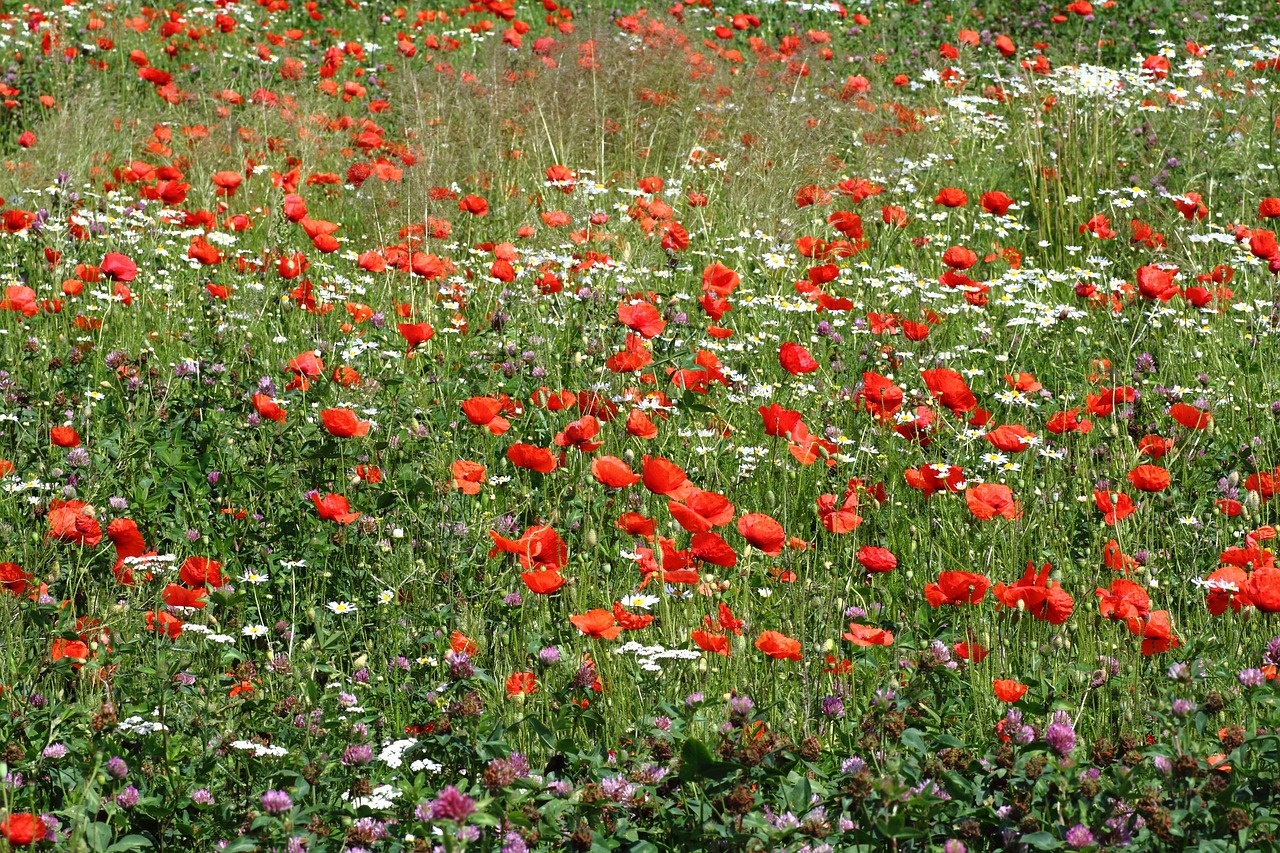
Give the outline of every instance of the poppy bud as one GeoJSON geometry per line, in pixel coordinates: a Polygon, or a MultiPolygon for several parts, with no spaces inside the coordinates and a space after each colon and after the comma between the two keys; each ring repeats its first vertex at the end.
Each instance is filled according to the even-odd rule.
{"type": "Polygon", "coordinates": [[[1238,487],[1241,477],[1239,470],[1233,470],[1228,477],[1228,482],[1231,487],[1238,487]]]}
{"type": "Polygon", "coordinates": [[[1256,513],[1260,506],[1260,495],[1258,491],[1249,490],[1243,503],[1244,513],[1246,517],[1256,513]]]}
{"type": "Polygon", "coordinates": [[[589,529],[584,536],[584,543],[588,549],[594,549],[598,543],[598,533],[593,529],[589,529]]]}
{"type": "Polygon", "coordinates": [[[1241,621],[1247,622],[1252,620],[1257,614],[1259,612],[1255,606],[1247,605],[1241,608],[1238,615],[1241,621]]]}
{"type": "Polygon", "coordinates": [[[1112,438],[1118,438],[1119,434],[1119,428],[1117,424],[1113,423],[1110,427],[1110,434],[1112,438]]]}
{"type": "Polygon", "coordinates": [[[771,510],[776,509],[778,502],[777,494],[771,489],[766,491],[765,498],[766,503],[771,510]]]}
{"type": "Polygon", "coordinates": [[[1017,602],[1017,609],[1020,613],[1025,612],[1026,608],[1026,601],[1020,598],[1017,602]]]}
{"type": "Polygon", "coordinates": [[[835,647],[834,641],[831,638],[827,638],[822,644],[820,648],[822,653],[829,653],[833,651],[835,647]]]}
{"type": "Polygon", "coordinates": [[[709,665],[705,656],[699,658],[695,667],[699,674],[705,674],[709,665]]]}

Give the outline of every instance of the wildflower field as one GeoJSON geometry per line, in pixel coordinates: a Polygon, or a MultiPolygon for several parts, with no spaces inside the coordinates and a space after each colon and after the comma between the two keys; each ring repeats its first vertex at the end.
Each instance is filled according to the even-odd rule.
{"type": "Polygon", "coordinates": [[[0,849],[299,853],[461,851],[1273,850],[1280,846],[1280,570],[1275,561],[1280,449],[1280,6],[1273,0],[1020,3],[746,0],[611,4],[521,0],[393,6],[391,0],[70,0],[4,5],[0,23],[0,849]]]}

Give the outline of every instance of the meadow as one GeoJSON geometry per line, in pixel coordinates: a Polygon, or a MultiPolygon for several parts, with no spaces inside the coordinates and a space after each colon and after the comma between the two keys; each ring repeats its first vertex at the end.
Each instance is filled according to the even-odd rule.
{"type": "Polygon", "coordinates": [[[339,0],[65,1],[60,5],[6,4],[0,20],[0,617],[0,849],[313,853],[600,851],[1276,850],[1280,823],[1280,570],[1274,557],[1280,472],[1280,6],[1271,0],[1026,3],[748,1],[566,6],[556,0],[408,6],[339,0]]]}

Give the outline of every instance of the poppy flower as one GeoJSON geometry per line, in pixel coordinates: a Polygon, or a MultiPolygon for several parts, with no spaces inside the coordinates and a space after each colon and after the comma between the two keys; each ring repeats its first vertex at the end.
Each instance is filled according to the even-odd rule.
{"type": "Polygon", "coordinates": [[[978,257],[976,253],[965,247],[956,245],[947,249],[942,256],[943,263],[950,268],[963,271],[972,267],[977,263],[978,257]]]}
{"type": "Polygon", "coordinates": [[[1141,651],[1144,656],[1151,656],[1181,646],[1181,642],[1173,633],[1170,615],[1165,609],[1152,612],[1145,617],[1135,617],[1127,620],[1127,626],[1132,633],[1142,638],[1141,651]]]}
{"type": "Polygon", "coordinates": [[[1094,497],[1096,506],[1104,515],[1103,520],[1107,525],[1112,526],[1135,512],[1135,508],[1131,499],[1122,492],[1110,492],[1102,490],[1094,490],[1094,497]]]}
{"type": "Polygon", "coordinates": [[[927,584],[924,590],[927,602],[934,608],[944,605],[957,605],[966,604],[975,605],[981,602],[990,586],[990,580],[981,574],[959,571],[945,571],[939,574],[938,582],[927,584]]]}
{"type": "Polygon", "coordinates": [[[398,324],[397,329],[407,344],[407,353],[412,353],[418,346],[432,339],[435,333],[433,327],[429,324],[424,322],[415,324],[409,323],[398,324]]]}
{"type": "Polygon", "coordinates": [[[620,303],[617,308],[617,317],[620,323],[638,334],[645,339],[650,339],[662,333],[666,326],[666,322],[662,317],[656,306],[647,302],[638,302],[630,304],[620,303]]]}
{"type": "Polygon", "coordinates": [[[1015,201],[1001,191],[991,191],[983,194],[980,198],[980,203],[984,210],[993,215],[1002,217],[1006,215],[1009,208],[1015,201]]]}
{"type": "Polygon", "coordinates": [[[1268,566],[1258,568],[1252,572],[1244,589],[1247,601],[1261,611],[1266,612],[1280,612],[1280,569],[1268,566]]]}
{"type": "Polygon", "coordinates": [[[0,832],[12,846],[29,846],[44,840],[48,830],[41,817],[30,813],[10,813],[0,824],[0,832]]]}
{"type": "Polygon", "coordinates": [[[692,494],[695,488],[689,480],[685,471],[674,463],[662,457],[652,457],[646,454],[642,460],[642,479],[645,486],[651,492],[678,500],[682,500],[692,494]]]}
{"type": "Polygon", "coordinates": [[[734,505],[722,495],[696,489],[685,498],[685,503],[668,501],[668,510],[679,524],[690,533],[702,533],[729,523],[732,519],[735,511],[734,505]]]}
{"type": "Polygon", "coordinates": [[[727,297],[740,285],[740,277],[737,272],[720,263],[716,262],[705,266],[702,276],[702,286],[704,291],[712,293],[722,297],[727,297]]]}
{"type": "Polygon", "coordinates": [[[955,644],[953,648],[957,657],[967,660],[971,660],[976,663],[980,663],[990,654],[989,650],[979,644],[962,641],[955,644]]]}
{"type": "Polygon", "coordinates": [[[354,412],[345,408],[332,408],[321,411],[320,415],[325,427],[330,434],[336,437],[346,438],[367,436],[370,428],[370,422],[359,420],[354,412]]]}
{"type": "Polygon", "coordinates": [[[921,371],[921,375],[934,398],[944,407],[958,415],[973,410],[977,405],[977,399],[961,375],[953,370],[941,368],[921,371]]]}
{"type": "Polygon", "coordinates": [[[767,514],[751,513],[740,517],[737,525],[739,533],[754,547],[771,556],[779,556],[785,544],[786,538],[782,525],[767,514]]]}
{"type": "Polygon", "coordinates": [[[1171,417],[1184,427],[1195,430],[1203,430],[1213,423],[1213,414],[1183,403],[1176,403],[1171,406],[1169,413],[1171,417]]]}
{"type": "Polygon", "coordinates": [[[1046,421],[1046,429],[1053,434],[1061,434],[1073,432],[1084,434],[1091,432],[1093,425],[1091,421],[1078,419],[1079,408],[1056,412],[1046,421]]]}
{"type": "Polygon", "coordinates": [[[521,572],[521,579],[531,592],[541,595],[549,595],[554,593],[564,586],[567,581],[556,569],[521,572]]]}
{"type": "Polygon", "coordinates": [[[223,586],[223,577],[220,571],[220,562],[197,556],[192,556],[185,560],[180,570],[179,576],[181,581],[191,587],[203,587],[207,585],[215,587],[223,586]]]}
{"type": "Polygon", "coordinates": [[[49,537],[90,547],[98,545],[103,537],[100,524],[92,514],[89,505],[83,501],[56,499],[50,502],[47,518],[49,525],[49,537]]]}
{"type": "Polygon", "coordinates": [[[612,612],[617,624],[627,631],[640,630],[650,625],[655,618],[651,615],[632,614],[623,607],[620,602],[615,602],[612,608],[612,612]]]}
{"type": "Polygon", "coordinates": [[[781,347],[779,353],[779,361],[783,369],[793,375],[798,375],[810,373],[819,369],[819,364],[805,348],[793,342],[786,342],[781,347]]]}
{"type": "Polygon", "coordinates": [[[268,395],[260,393],[255,393],[251,400],[257,414],[261,417],[280,423],[286,422],[287,412],[281,407],[268,395]]]}
{"type": "Polygon", "coordinates": [[[850,481],[841,503],[837,505],[837,497],[833,494],[820,495],[816,500],[820,521],[827,530],[834,534],[841,535],[856,529],[864,520],[857,512],[858,501],[857,492],[859,481],[855,479],[850,481]]]}
{"type": "Polygon", "coordinates": [[[1112,581],[1109,589],[1100,588],[1095,591],[1099,601],[1100,613],[1103,618],[1118,621],[1125,621],[1131,618],[1144,618],[1150,611],[1149,596],[1141,586],[1134,582],[1124,578],[1117,578],[1112,581]]]}
{"type": "MultiPolygon", "coordinates": [[[[1206,593],[1206,606],[1209,613],[1214,616],[1220,616],[1229,608],[1234,612],[1239,612],[1242,607],[1252,604],[1249,592],[1250,580],[1247,574],[1243,569],[1233,566],[1222,566],[1210,574],[1201,584],[1206,593]]],[[[1273,597],[1265,578],[1260,579],[1259,590],[1270,605],[1273,597]]]]}
{"type": "Polygon", "coordinates": [[[984,521],[991,520],[998,516],[1011,520],[1016,520],[1022,517],[1022,510],[1019,502],[1014,499],[1010,487],[1000,484],[983,483],[970,487],[965,493],[966,502],[972,514],[977,518],[984,521]]]}
{"type": "Polygon", "coordinates": [[[514,540],[506,538],[491,530],[489,534],[495,545],[488,553],[488,557],[492,558],[500,553],[513,553],[518,556],[521,566],[526,569],[535,568],[557,570],[562,569],[567,560],[567,547],[556,531],[550,527],[535,525],[526,529],[519,539],[514,540]]]}
{"type": "Polygon", "coordinates": [[[729,638],[724,634],[711,631],[695,630],[691,632],[691,637],[702,651],[718,654],[726,658],[731,656],[731,648],[729,638]]]}
{"type": "Polygon", "coordinates": [[[863,372],[863,388],[859,396],[866,411],[881,420],[889,420],[902,406],[904,399],[904,391],[886,377],[872,372],[863,372]]]}
{"type": "Polygon", "coordinates": [[[312,496],[312,500],[321,519],[331,520],[344,525],[348,525],[358,519],[362,513],[351,510],[348,500],[342,495],[331,493],[322,498],[317,491],[312,496]]]}
{"type": "Polygon", "coordinates": [[[145,622],[147,629],[167,636],[171,639],[175,639],[182,633],[184,622],[166,611],[146,611],[145,616],[145,622]]]}
{"type": "Polygon", "coordinates": [[[691,542],[691,551],[694,556],[707,563],[725,568],[731,568],[737,564],[737,554],[733,549],[724,539],[714,532],[704,532],[693,535],[691,542]]]}
{"type": "Polygon", "coordinates": [[[566,426],[565,430],[556,434],[553,441],[556,446],[563,447],[574,447],[580,451],[590,453],[602,446],[602,442],[592,441],[600,430],[599,420],[590,415],[586,415],[576,421],[572,422],[566,426]]]}
{"type": "Polygon", "coordinates": [[[512,698],[530,695],[537,692],[537,682],[536,675],[532,672],[517,672],[509,676],[505,684],[506,698],[512,698]]]}
{"type": "Polygon", "coordinates": [[[205,607],[207,603],[205,599],[206,591],[203,587],[195,589],[178,584],[168,584],[163,591],[165,606],[201,609],[205,607]]]}
{"type": "Polygon", "coordinates": [[[1147,492],[1160,492],[1167,488],[1171,482],[1169,473],[1166,469],[1152,465],[1140,465],[1131,470],[1128,476],[1128,481],[1137,489],[1147,492]]]}
{"type": "Polygon", "coordinates": [[[1138,443],[1137,448],[1139,457],[1145,455],[1157,460],[1161,459],[1173,449],[1174,440],[1170,438],[1165,438],[1158,435],[1150,434],[1143,436],[1138,443]]]}
{"type": "Polygon", "coordinates": [[[15,595],[20,595],[24,593],[28,582],[32,579],[32,575],[28,574],[17,564],[9,562],[0,563],[0,585],[7,591],[15,595]]]}
{"type": "Polygon", "coordinates": [[[857,561],[870,573],[887,573],[893,571],[898,566],[898,561],[895,555],[887,549],[868,545],[863,545],[856,554],[857,561]]]}
{"type": "Polygon", "coordinates": [[[115,281],[126,283],[133,281],[136,277],[137,271],[136,263],[126,255],[114,252],[107,252],[99,265],[102,274],[115,281]]]}
{"type": "Polygon", "coordinates": [[[80,437],[74,428],[63,426],[53,427],[50,431],[50,436],[52,443],[56,446],[66,448],[75,448],[80,446],[81,442],[80,437]]]}
{"type": "Polygon", "coordinates": [[[1062,624],[1069,618],[1074,608],[1074,601],[1057,581],[1048,581],[1051,564],[1045,563],[1037,574],[1032,562],[1028,561],[1026,570],[1021,579],[1012,585],[997,583],[992,591],[994,597],[1005,607],[1014,608],[1022,607],[1035,618],[1057,625],[1062,624]]]}
{"type": "Polygon", "coordinates": [[[995,695],[1001,702],[1014,703],[1020,700],[1026,693],[1028,689],[1027,685],[1011,679],[999,679],[993,681],[993,689],[995,695]]]}
{"type": "Polygon", "coordinates": [[[964,489],[966,484],[963,470],[961,466],[942,463],[935,463],[904,471],[904,478],[908,485],[925,493],[926,500],[938,491],[958,492],[964,489]]]}
{"type": "Polygon", "coordinates": [[[1020,453],[1031,447],[1031,440],[1037,437],[1020,424],[1014,425],[1005,424],[990,431],[983,437],[991,444],[999,450],[1006,453],[1020,453]]]}
{"type": "Polygon", "coordinates": [[[549,449],[518,442],[508,448],[506,456],[513,465],[535,471],[544,474],[550,474],[557,466],[557,458],[549,449]]]}
{"type": "Polygon", "coordinates": [[[866,647],[878,645],[883,646],[888,646],[892,644],[895,636],[889,631],[880,628],[854,623],[850,623],[849,630],[841,635],[844,639],[858,646],[866,647]]]}
{"type": "Polygon", "coordinates": [[[957,188],[948,187],[941,189],[934,199],[934,204],[951,208],[962,207],[968,203],[968,198],[965,192],[957,188]]]}
{"type": "Polygon", "coordinates": [[[1166,302],[1179,293],[1179,288],[1174,283],[1174,279],[1178,272],[1177,268],[1165,269],[1151,265],[1144,265],[1137,270],[1136,277],[1139,294],[1144,298],[1166,302]]]}
{"type": "Polygon", "coordinates": [[[786,436],[801,419],[801,413],[783,408],[774,402],[767,407],[759,407],[758,411],[763,421],[766,435],[775,437],[786,436]]]}
{"type": "Polygon", "coordinates": [[[779,632],[771,630],[764,630],[756,640],[754,646],[771,658],[777,659],[798,660],[802,659],[800,642],[779,632]]]}
{"type": "Polygon", "coordinates": [[[623,627],[616,625],[614,616],[611,611],[602,609],[593,609],[583,614],[570,617],[570,622],[586,636],[597,639],[610,640],[616,639],[622,632],[623,627]]]}

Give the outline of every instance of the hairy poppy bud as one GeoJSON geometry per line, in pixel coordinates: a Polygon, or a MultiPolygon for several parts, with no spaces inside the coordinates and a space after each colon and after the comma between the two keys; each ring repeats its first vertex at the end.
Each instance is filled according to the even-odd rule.
{"type": "Polygon", "coordinates": [[[771,489],[766,491],[765,498],[766,503],[771,510],[776,508],[778,504],[778,499],[776,493],[771,489]]]}
{"type": "Polygon", "coordinates": [[[584,543],[588,549],[594,549],[598,543],[598,533],[593,529],[589,529],[584,536],[584,543]]]}

